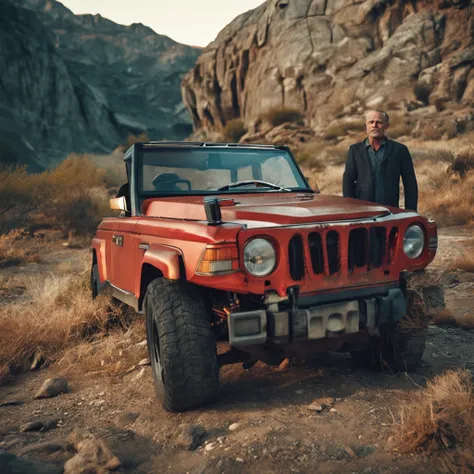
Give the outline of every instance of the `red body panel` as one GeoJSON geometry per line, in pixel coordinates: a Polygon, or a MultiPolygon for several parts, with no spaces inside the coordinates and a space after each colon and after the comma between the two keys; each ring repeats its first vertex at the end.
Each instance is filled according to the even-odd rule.
{"type": "Polygon", "coordinates": [[[199,285],[239,293],[263,294],[270,289],[285,297],[288,286],[300,285],[300,293],[327,292],[343,288],[365,287],[398,281],[400,272],[425,268],[434,258],[436,251],[429,248],[429,239],[436,236],[436,225],[415,213],[352,199],[303,193],[269,193],[225,195],[235,201],[221,207],[223,224],[215,226],[207,224],[203,196],[192,196],[149,199],[141,206],[145,216],[125,218],[106,218],[100,225],[93,243],[97,255],[101,282],[107,280],[120,289],[140,297],[140,283],[143,265],[147,263],[159,269],[166,278],[179,279],[179,258],[183,260],[187,280],[199,285]],[[348,249],[349,233],[356,228],[375,227],[386,227],[387,245],[392,255],[386,255],[379,268],[357,268],[352,271],[348,270],[348,249]],[[273,242],[277,253],[277,267],[268,277],[256,278],[244,271],[242,250],[247,240],[262,235],[273,242]],[[208,276],[196,274],[196,270],[207,244],[235,243],[239,248],[240,271],[224,275],[208,276]],[[340,269],[331,275],[327,262],[327,251],[323,245],[325,256],[324,272],[316,275],[311,268],[311,254],[307,244],[309,233],[318,232],[324,243],[329,231],[337,231],[340,241],[340,269]],[[416,222],[425,229],[425,250],[418,260],[409,260],[402,250],[403,234],[407,227],[416,222]],[[290,275],[288,260],[288,248],[290,239],[298,234],[304,243],[304,276],[295,282],[290,275]],[[395,241],[388,242],[391,230],[395,227],[399,230],[395,241]],[[113,236],[123,238],[123,245],[119,246],[112,241],[113,236]]]}

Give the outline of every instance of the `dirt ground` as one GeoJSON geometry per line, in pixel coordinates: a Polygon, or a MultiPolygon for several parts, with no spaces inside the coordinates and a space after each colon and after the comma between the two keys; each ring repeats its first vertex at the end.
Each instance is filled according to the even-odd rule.
{"type": "MultiPolygon", "coordinates": [[[[70,392],[51,399],[35,400],[34,395],[44,380],[57,374],[55,367],[16,376],[12,382],[0,388],[0,449],[22,457],[59,466],[74,455],[67,446],[68,435],[77,427],[86,428],[105,441],[122,463],[121,472],[140,473],[397,473],[440,472],[437,459],[414,455],[401,455],[392,448],[391,437],[403,404],[413,391],[424,385],[426,379],[449,368],[464,367],[474,372],[474,332],[451,327],[431,326],[422,365],[416,373],[392,375],[356,369],[348,354],[327,354],[313,361],[311,365],[270,367],[260,362],[248,371],[238,364],[221,368],[222,393],[219,401],[201,409],[179,414],[166,413],[155,398],[150,366],[140,367],[121,377],[90,376],[86,373],[69,377],[70,392]],[[193,452],[176,445],[175,430],[182,423],[202,426],[205,430],[201,445],[193,452]],[[37,433],[19,431],[23,424],[37,420],[58,422],[55,429],[37,433]],[[308,408],[313,401],[321,398],[328,406],[319,413],[308,408]],[[16,402],[20,404],[1,406],[2,402],[16,402]]],[[[462,255],[463,249],[474,237],[468,229],[441,230],[439,253],[433,265],[445,285],[447,306],[457,317],[474,310],[474,274],[457,271],[444,274],[452,261],[462,255]]],[[[16,288],[14,282],[21,272],[35,273],[71,269],[82,266],[87,250],[63,248],[56,253],[56,261],[47,264],[33,264],[24,269],[10,268],[0,270],[0,300],[9,301],[21,297],[21,288],[16,288]]],[[[134,345],[146,355],[146,348],[142,343],[145,331],[136,330],[133,334],[124,334],[121,346],[134,345]]]]}

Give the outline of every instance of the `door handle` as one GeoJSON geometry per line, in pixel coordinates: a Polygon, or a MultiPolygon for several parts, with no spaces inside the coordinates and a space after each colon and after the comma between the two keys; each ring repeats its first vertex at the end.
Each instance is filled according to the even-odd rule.
{"type": "Polygon", "coordinates": [[[118,246],[123,246],[123,236],[115,235],[112,238],[112,242],[118,246]]]}

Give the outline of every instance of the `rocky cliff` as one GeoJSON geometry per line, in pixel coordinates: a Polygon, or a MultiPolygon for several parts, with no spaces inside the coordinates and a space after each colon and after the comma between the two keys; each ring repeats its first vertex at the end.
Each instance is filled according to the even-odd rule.
{"type": "Polygon", "coordinates": [[[29,164],[31,170],[50,165],[72,152],[109,152],[124,140],[128,134],[145,132],[152,138],[182,138],[189,133],[191,120],[181,101],[179,84],[183,75],[194,63],[201,49],[182,45],[141,25],[121,26],[99,16],[76,15],[55,0],[0,0],[0,161],[18,161],[29,164]]]}
{"type": "Polygon", "coordinates": [[[308,125],[316,130],[324,128],[335,116],[369,107],[395,107],[413,102],[417,95],[422,96],[425,105],[447,103],[473,105],[474,99],[474,13],[468,0],[268,0],[258,8],[239,16],[220,33],[214,42],[206,48],[194,67],[185,77],[182,84],[183,99],[193,118],[195,129],[209,132],[221,129],[230,119],[241,117],[251,129],[262,115],[271,109],[285,107],[297,109],[303,113],[308,125]]]}

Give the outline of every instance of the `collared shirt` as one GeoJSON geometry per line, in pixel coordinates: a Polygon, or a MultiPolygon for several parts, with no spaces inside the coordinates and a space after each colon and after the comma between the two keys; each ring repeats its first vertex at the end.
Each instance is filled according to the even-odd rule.
{"type": "Polygon", "coordinates": [[[381,164],[384,157],[385,151],[386,140],[384,139],[379,149],[376,152],[370,144],[368,137],[365,141],[365,145],[371,164],[373,173],[374,181],[374,202],[379,203],[383,203],[384,195],[384,191],[383,180],[381,174],[381,164]]]}

